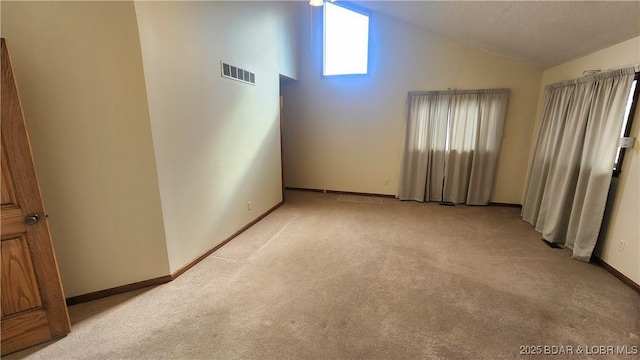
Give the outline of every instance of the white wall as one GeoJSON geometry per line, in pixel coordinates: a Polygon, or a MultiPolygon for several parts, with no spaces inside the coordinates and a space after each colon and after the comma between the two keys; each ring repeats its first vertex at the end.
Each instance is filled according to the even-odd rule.
{"type": "Polygon", "coordinates": [[[70,297],[165,275],[169,272],[152,141],[135,10],[132,2],[2,2],[2,32],[11,55],[41,187],[66,297],[70,297]]]}
{"type": "Polygon", "coordinates": [[[1,2],[2,31],[11,52],[46,207],[49,213],[51,229],[66,297],[75,296],[166,275],[175,272],[281,201],[281,176],[279,118],[279,74],[297,78],[295,51],[295,4],[271,2],[152,2],[1,2]],[[256,87],[220,77],[220,59],[256,72],[256,87]],[[247,201],[252,201],[252,210],[247,210],[247,201]]]}
{"type": "MultiPolygon", "coordinates": [[[[637,141],[635,147],[627,150],[625,156],[612,209],[611,216],[605,239],[597,244],[594,254],[635,282],[640,284],[640,145],[637,141]],[[622,252],[617,250],[618,243],[621,238],[627,244],[622,252]]],[[[540,93],[540,104],[542,104],[544,87],[546,85],[583,76],[583,71],[594,69],[606,70],[640,63],[640,36],[572,61],[547,70],[543,74],[542,86],[540,93]]],[[[631,137],[640,137],[640,111],[636,111],[631,137]]],[[[540,126],[537,122],[536,129],[540,126]]]]}
{"type": "Polygon", "coordinates": [[[536,111],[542,71],[479,49],[451,41],[417,27],[374,13],[371,18],[371,40],[372,52],[369,76],[349,79],[321,79],[321,43],[312,44],[311,26],[320,24],[316,18],[312,25],[309,5],[301,4],[298,15],[301,20],[299,53],[300,63],[300,81],[283,86],[284,101],[285,181],[286,186],[396,195],[404,134],[404,115],[407,92],[413,90],[479,89],[504,87],[512,89],[491,202],[520,203],[526,174],[531,137],[536,111]]]}
{"type": "Polygon", "coordinates": [[[138,19],[151,121],[170,267],[172,273],[213,247],[282,200],[281,187],[279,112],[279,73],[294,79],[297,75],[294,46],[295,22],[290,3],[241,2],[135,2],[138,19]],[[219,76],[221,60],[256,73],[256,85],[252,86],[219,76]],[[248,210],[247,202],[252,201],[252,209],[248,210]]]}

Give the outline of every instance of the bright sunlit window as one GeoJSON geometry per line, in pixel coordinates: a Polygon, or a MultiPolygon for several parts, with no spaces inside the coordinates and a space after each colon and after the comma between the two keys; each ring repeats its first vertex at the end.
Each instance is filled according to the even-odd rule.
{"type": "MultiPolygon", "coordinates": [[[[637,107],[638,97],[638,92],[636,88],[639,86],[638,83],[640,79],[640,73],[636,73],[636,76],[633,82],[628,98],[627,104],[625,109],[625,113],[622,127],[620,137],[629,137],[632,123],[635,112],[635,108],[637,107]]],[[[620,172],[625,153],[625,148],[618,147],[615,159],[614,166],[614,175],[620,172]]]]}
{"type": "Polygon", "coordinates": [[[363,13],[352,10],[329,2],[325,2],[324,9],[324,38],[323,61],[323,76],[344,75],[360,75],[368,73],[368,53],[369,31],[369,16],[363,13]]]}

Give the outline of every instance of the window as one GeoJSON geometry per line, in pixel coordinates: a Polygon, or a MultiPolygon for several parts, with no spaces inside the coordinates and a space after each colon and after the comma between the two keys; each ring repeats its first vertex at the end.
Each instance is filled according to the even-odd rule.
{"type": "MultiPolygon", "coordinates": [[[[628,137],[630,134],[632,123],[637,105],[640,91],[638,84],[640,77],[640,71],[635,76],[629,95],[624,117],[623,124],[620,137],[628,137]]],[[[626,149],[618,147],[617,151],[614,166],[614,176],[618,176],[621,170],[622,164],[624,157],[626,149]]]]}
{"type": "Polygon", "coordinates": [[[359,11],[352,10],[341,5],[337,5],[329,2],[325,2],[324,9],[324,31],[323,54],[323,76],[346,75],[364,75],[368,73],[369,31],[369,15],[359,11]]]}
{"type": "Polygon", "coordinates": [[[502,136],[509,95],[509,89],[488,89],[484,90],[469,90],[410,92],[407,99],[407,114],[405,139],[398,199],[403,200],[430,201],[439,201],[446,204],[466,203],[470,205],[485,205],[489,203],[502,136]]]}

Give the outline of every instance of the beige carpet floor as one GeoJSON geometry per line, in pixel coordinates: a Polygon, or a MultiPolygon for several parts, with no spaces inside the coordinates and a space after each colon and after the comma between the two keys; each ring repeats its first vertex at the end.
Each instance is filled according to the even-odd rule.
{"type": "MultiPolygon", "coordinates": [[[[338,195],[292,191],[286,193],[286,204],[172,283],[70,307],[73,331],[65,338],[12,354],[5,359],[452,359],[498,359],[539,358],[520,354],[525,346],[572,346],[574,351],[595,346],[640,346],[640,296],[600,267],[572,260],[568,250],[549,248],[539,240],[539,234],[519,218],[519,208],[443,206],[385,199],[379,203],[338,200],[338,195]]],[[[554,356],[553,359],[614,358],[639,358],[635,356],[584,355],[554,356]]]]}

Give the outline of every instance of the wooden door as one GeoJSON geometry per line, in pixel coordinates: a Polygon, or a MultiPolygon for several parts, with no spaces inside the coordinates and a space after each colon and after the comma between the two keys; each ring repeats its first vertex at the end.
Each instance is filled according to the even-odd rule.
{"type": "Polygon", "coordinates": [[[70,324],[55,257],[35,172],[21,106],[5,41],[3,38],[1,44],[1,175],[1,308],[1,351],[2,355],[33,345],[66,335],[70,330],[70,324]]]}

